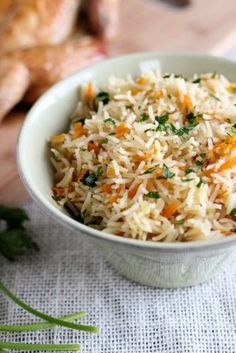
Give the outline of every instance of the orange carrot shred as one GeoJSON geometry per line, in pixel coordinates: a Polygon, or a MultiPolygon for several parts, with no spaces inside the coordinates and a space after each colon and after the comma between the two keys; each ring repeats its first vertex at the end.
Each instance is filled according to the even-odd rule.
{"type": "Polygon", "coordinates": [[[135,96],[136,95],[140,92],[140,89],[134,87],[134,88],[131,89],[131,95],[135,96]]]}
{"type": "Polygon", "coordinates": [[[88,84],[85,91],[85,101],[88,106],[92,106],[91,105],[93,98],[94,94],[93,85],[91,82],[89,83],[88,84]]]}
{"type": "Polygon", "coordinates": [[[173,201],[170,205],[166,206],[161,213],[162,216],[167,218],[171,218],[178,210],[180,206],[181,205],[179,201],[173,201]]]}
{"type": "Polygon", "coordinates": [[[131,130],[123,123],[122,123],[116,127],[115,132],[118,138],[119,137],[123,137],[125,134],[126,133],[127,133],[131,130]]]}
{"type": "Polygon", "coordinates": [[[136,79],[136,82],[141,85],[144,85],[147,81],[144,77],[140,77],[136,79]]]}
{"type": "Polygon", "coordinates": [[[139,184],[136,185],[128,191],[128,197],[132,199],[136,194],[139,187],[139,184]]]}
{"type": "Polygon", "coordinates": [[[235,157],[231,159],[230,159],[222,164],[217,170],[217,173],[219,173],[225,170],[230,169],[236,166],[236,157],[235,157]]]}
{"type": "Polygon", "coordinates": [[[110,193],[112,192],[112,185],[110,184],[103,184],[101,187],[103,192],[110,193]]]}
{"type": "Polygon", "coordinates": [[[83,126],[79,121],[77,124],[76,122],[73,126],[72,134],[73,138],[78,138],[84,135],[86,131],[83,126]]]}

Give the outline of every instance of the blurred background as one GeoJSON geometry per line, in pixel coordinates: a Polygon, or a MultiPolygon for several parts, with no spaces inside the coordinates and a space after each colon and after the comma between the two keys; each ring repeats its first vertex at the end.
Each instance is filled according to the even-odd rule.
{"type": "Polygon", "coordinates": [[[204,52],[228,57],[232,59],[236,58],[236,5],[235,0],[87,0],[0,0],[0,139],[1,143],[0,154],[0,204],[11,205],[18,205],[27,200],[27,196],[20,182],[17,171],[15,153],[18,133],[27,112],[40,95],[52,85],[61,79],[85,66],[108,57],[139,51],[170,50],[204,52]]]}

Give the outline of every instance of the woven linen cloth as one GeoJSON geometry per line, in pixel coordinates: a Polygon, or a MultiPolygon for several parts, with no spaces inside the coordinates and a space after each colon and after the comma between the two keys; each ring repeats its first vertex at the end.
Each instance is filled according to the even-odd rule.
{"type": "MultiPolygon", "coordinates": [[[[180,289],[157,289],[145,287],[129,281],[118,274],[105,262],[100,253],[86,237],[70,232],[41,212],[35,203],[31,202],[25,207],[31,219],[28,223],[28,229],[40,247],[40,253],[22,256],[18,261],[11,263],[0,257],[0,277],[2,281],[26,302],[36,308],[49,314],[57,316],[64,315],[81,310],[87,311],[88,316],[80,322],[98,325],[102,331],[98,334],[91,334],[64,328],[59,328],[22,334],[16,333],[12,334],[0,333],[0,341],[13,341],[47,343],[81,343],[81,353],[88,353],[236,353],[236,262],[233,257],[230,265],[212,281],[198,286],[180,289]]],[[[0,294],[0,323],[16,324],[37,320],[0,294]]]]}

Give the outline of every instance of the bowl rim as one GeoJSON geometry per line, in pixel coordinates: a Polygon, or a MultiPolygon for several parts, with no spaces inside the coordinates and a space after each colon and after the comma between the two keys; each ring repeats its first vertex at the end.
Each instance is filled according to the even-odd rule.
{"type": "Polygon", "coordinates": [[[19,175],[26,189],[33,199],[43,211],[61,224],[74,230],[79,231],[83,234],[85,233],[95,238],[128,246],[155,250],[178,251],[192,251],[213,249],[223,245],[229,245],[236,242],[236,233],[228,237],[221,238],[214,240],[202,240],[186,242],[154,242],[123,237],[97,230],[86,225],[80,223],[61,211],[48,201],[40,191],[36,188],[27,175],[27,168],[24,164],[22,157],[25,146],[25,141],[27,141],[27,133],[28,127],[38,110],[47,100],[55,95],[62,90],[65,86],[69,86],[77,80],[79,81],[82,74],[88,72],[91,68],[95,69],[107,63],[113,63],[135,57],[141,59],[152,57],[160,57],[197,58],[209,61],[217,61],[222,63],[234,65],[236,70],[236,64],[233,60],[209,54],[201,53],[196,53],[181,51],[149,51],[145,52],[137,52],[106,59],[94,64],[88,66],[76,72],[55,84],[40,97],[34,104],[27,114],[18,136],[16,156],[19,175]]]}

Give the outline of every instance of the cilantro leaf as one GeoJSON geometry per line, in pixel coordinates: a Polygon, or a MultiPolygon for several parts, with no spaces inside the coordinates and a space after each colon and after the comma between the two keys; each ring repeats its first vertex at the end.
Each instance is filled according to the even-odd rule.
{"type": "Polygon", "coordinates": [[[14,261],[15,257],[15,256],[22,255],[25,251],[26,249],[30,249],[39,250],[37,244],[26,234],[26,230],[22,228],[14,228],[16,229],[11,228],[4,231],[0,233],[0,253],[5,256],[8,260],[13,261],[14,261]]]}
{"type": "Polygon", "coordinates": [[[97,170],[96,171],[96,175],[98,179],[103,173],[103,169],[102,166],[99,166],[97,170]]]}
{"type": "Polygon", "coordinates": [[[91,172],[87,171],[83,178],[82,177],[81,182],[85,185],[91,187],[95,187],[96,185],[96,181],[97,183],[98,179],[97,175],[93,172],[91,172]]]}
{"type": "Polygon", "coordinates": [[[8,229],[16,228],[18,227],[22,227],[23,222],[29,220],[29,219],[26,213],[23,209],[17,208],[10,208],[3,206],[0,205],[0,220],[3,220],[7,222],[8,229]]]}
{"type": "Polygon", "coordinates": [[[159,199],[160,197],[159,193],[154,191],[150,192],[149,192],[144,196],[155,199],[159,199]]]}
{"type": "Polygon", "coordinates": [[[193,172],[196,172],[192,169],[189,168],[185,170],[185,175],[187,175],[193,172]]]}
{"type": "Polygon", "coordinates": [[[195,79],[191,82],[194,83],[196,84],[201,82],[201,78],[199,77],[195,79]]]}
{"type": "Polygon", "coordinates": [[[115,126],[115,121],[113,119],[109,118],[108,118],[104,120],[104,123],[107,123],[115,126]]]}
{"type": "Polygon", "coordinates": [[[166,179],[170,179],[174,177],[175,175],[176,174],[171,172],[166,164],[163,164],[163,174],[166,179]]]}
{"type": "Polygon", "coordinates": [[[155,116],[155,120],[157,121],[159,125],[163,125],[164,124],[168,121],[169,117],[169,113],[167,112],[166,112],[160,116],[155,116]]]}
{"type": "Polygon", "coordinates": [[[235,216],[236,214],[236,208],[233,208],[230,213],[230,215],[235,216]]]}
{"type": "Polygon", "coordinates": [[[138,122],[143,122],[149,119],[149,115],[148,114],[144,112],[144,113],[141,114],[141,116],[138,120],[138,122]]]}
{"type": "Polygon", "coordinates": [[[94,97],[93,104],[94,110],[97,110],[98,108],[99,101],[100,102],[102,102],[104,106],[105,105],[109,103],[110,99],[109,93],[105,92],[106,91],[102,91],[100,92],[94,97]]]}
{"type": "Polygon", "coordinates": [[[199,181],[197,185],[195,186],[198,188],[200,188],[203,183],[204,183],[202,177],[199,177],[199,181]]]}
{"type": "Polygon", "coordinates": [[[107,144],[108,142],[108,138],[103,138],[105,139],[102,139],[101,143],[103,144],[107,144]]]}

